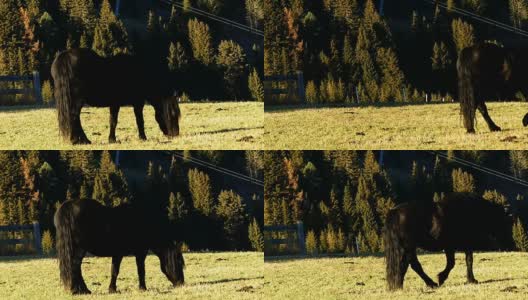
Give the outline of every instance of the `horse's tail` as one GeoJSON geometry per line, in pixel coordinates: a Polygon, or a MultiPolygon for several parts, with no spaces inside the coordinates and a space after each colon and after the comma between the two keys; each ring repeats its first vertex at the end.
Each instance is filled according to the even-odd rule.
{"type": "Polygon", "coordinates": [[[72,211],[72,207],[66,202],[59,207],[54,217],[54,224],[56,228],[56,243],[57,255],[59,262],[60,277],[62,282],[65,287],[70,287],[73,279],[72,274],[72,258],[74,254],[73,239],[73,234],[72,229],[74,221],[74,217],[72,211]]]}
{"type": "Polygon", "coordinates": [[[384,233],[384,246],[385,252],[386,274],[386,278],[389,290],[401,289],[403,286],[403,277],[402,270],[405,266],[404,255],[404,249],[401,241],[398,235],[399,225],[399,220],[397,212],[394,210],[390,210],[387,216],[384,233]]]}
{"type": "Polygon", "coordinates": [[[72,100],[71,89],[70,85],[73,75],[71,59],[69,53],[65,52],[61,52],[55,59],[52,66],[52,74],[54,82],[54,93],[58,114],[59,132],[63,138],[69,139],[72,131],[72,115],[74,111],[74,104],[72,100]]]}
{"type": "Polygon", "coordinates": [[[476,118],[476,107],[473,83],[473,76],[471,69],[472,49],[466,48],[460,52],[457,62],[458,84],[458,99],[460,103],[460,111],[465,128],[469,131],[474,130],[473,125],[476,118]]]}

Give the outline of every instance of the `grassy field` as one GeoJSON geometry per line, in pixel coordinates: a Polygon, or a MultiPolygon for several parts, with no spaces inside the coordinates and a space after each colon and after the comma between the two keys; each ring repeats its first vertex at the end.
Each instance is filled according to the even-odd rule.
{"type": "Polygon", "coordinates": [[[184,254],[186,262],[185,276],[186,283],[183,287],[173,288],[171,284],[161,272],[159,268],[159,260],[154,256],[147,257],[146,264],[146,279],[147,291],[143,292],[138,289],[137,272],[134,257],[127,257],[123,260],[117,283],[119,294],[109,294],[108,289],[110,274],[111,259],[88,257],[83,262],[83,277],[92,294],[87,296],[79,296],[73,297],[66,293],[60,284],[57,259],[23,259],[11,257],[0,257],[0,299],[154,299],[261,299],[263,284],[263,254],[254,252],[230,253],[194,253],[184,254]]]}
{"type": "Polygon", "coordinates": [[[348,149],[464,149],[525,149],[528,142],[528,129],[523,127],[521,120],[528,110],[528,104],[519,102],[504,102],[500,103],[488,103],[488,110],[495,123],[502,128],[502,132],[490,132],[480,113],[477,113],[477,135],[466,135],[459,113],[459,103],[395,106],[334,107],[327,108],[293,107],[265,107],[265,149],[319,149],[323,150],[348,149]]]}
{"type": "Polygon", "coordinates": [[[92,144],[87,146],[72,146],[65,142],[59,137],[56,110],[52,108],[18,107],[8,107],[0,108],[0,149],[54,150],[61,149],[175,149],[183,150],[188,149],[198,150],[203,149],[225,150],[238,149],[262,149],[264,127],[263,118],[263,104],[256,102],[225,102],[221,103],[197,103],[181,104],[182,116],[180,123],[180,137],[171,140],[167,139],[160,130],[154,118],[154,109],[150,106],[145,106],[144,114],[145,122],[145,129],[148,140],[144,142],[139,139],[133,110],[130,106],[121,109],[116,134],[119,144],[108,144],[109,124],[109,108],[84,108],[81,115],[82,124],[85,131],[92,144]]]}
{"type": "MultiPolygon", "coordinates": [[[[475,277],[480,283],[476,285],[465,285],[466,277],[465,255],[457,253],[455,266],[444,285],[435,289],[427,288],[425,284],[410,267],[405,278],[403,290],[391,293],[386,290],[384,257],[354,257],[282,260],[266,261],[264,265],[264,299],[406,299],[525,299],[528,292],[528,253],[475,253],[474,258],[474,269],[475,277]]],[[[420,254],[419,258],[426,273],[436,281],[436,274],[445,268],[446,261],[444,254],[420,254]]]]}

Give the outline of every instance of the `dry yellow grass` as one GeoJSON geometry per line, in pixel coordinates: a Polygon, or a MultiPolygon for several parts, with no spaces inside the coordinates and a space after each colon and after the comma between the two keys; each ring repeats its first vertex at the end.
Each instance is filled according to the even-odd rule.
{"type": "Polygon", "coordinates": [[[244,149],[261,149],[263,145],[263,104],[256,102],[222,102],[218,103],[191,103],[181,104],[182,116],[180,127],[181,136],[171,140],[163,136],[154,118],[154,109],[150,106],[145,106],[144,115],[147,141],[141,141],[138,137],[134,113],[131,107],[121,108],[116,135],[119,143],[113,144],[108,144],[109,124],[109,108],[84,108],[81,115],[81,120],[85,131],[92,144],[88,145],[73,146],[65,142],[59,137],[56,110],[52,108],[20,107],[8,107],[0,108],[0,149],[17,150],[29,150],[88,149],[92,150],[109,149],[190,149],[197,150],[206,149],[221,150],[244,149]]]}
{"type": "Polygon", "coordinates": [[[488,103],[489,112],[496,124],[503,128],[501,132],[490,132],[483,118],[477,112],[477,135],[467,135],[461,121],[458,103],[393,106],[338,107],[330,108],[288,107],[266,107],[264,144],[266,149],[319,149],[323,150],[350,149],[403,149],[477,149],[481,150],[494,149],[525,149],[528,142],[528,129],[523,127],[521,120],[528,110],[528,104],[519,102],[503,102],[501,103],[488,103]]]}
{"type": "MultiPolygon", "coordinates": [[[[457,253],[455,266],[444,285],[436,289],[427,288],[424,283],[410,267],[405,279],[404,290],[389,293],[386,289],[384,257],[353,257],[309,259],[266,261],[264,265],[264,299],[271,299],[433,299],[525,299],[528,292],[528,253],[476,253],[474,257],[474,271],[476,279],[481,283],[474,285],[465,285],[466,277],[465,255],[457,253]]],[[[433,278],[445,267],[445,256],[441,254],[420,254],[419,258],[426,273],[433,278]]]]}
{"type": "Polygon", "coordinates": [[[102,258],[90,257],[83,259],[83,276],[88,287],[92,291],[91,295],[73,297],[64,291],[60,283],[57,260],[52,258],[42,259],[26,259],[7,257],[0,257],[0,299],[135,299],[220,299],[224,300],[261,299],[263,283],[263,253],[251,252],[234,252],[230,253],[194,253],[184,254],[186,265],[185,273],[186,283],[183,287],[173,288],[171,284],[161,272],[159,268],[159,260],[154,256],[148,256],[146,262],[146,277],[147,291],[143,292],[138,289],[137,272],[134,257],[124,257],[117,283],[119,294],[109,294],[108,289],[110,272],[111,258],[102,258]]]}

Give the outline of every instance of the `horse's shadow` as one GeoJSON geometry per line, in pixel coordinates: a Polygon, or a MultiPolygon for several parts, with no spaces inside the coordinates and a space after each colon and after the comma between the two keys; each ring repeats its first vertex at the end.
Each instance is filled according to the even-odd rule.
{"type": "Polygon", "coordinates": [[[241,128],[237,128],[223,129],[211,131],[205,131],[196,133],[196,135],[209,134],[215,134],[226,133],[230,132],[243,131],[257,129],[264,129],[264,126],[256,126],[258,127],[241,128]]]}
{"type": "Polygon", "coordinates": [[[240,277],[242,278],[223,279],[211,281],[206,281],[198,282],[192,285],[212,284],[217,284],[230,282],[241,281],[251,280],[258,279],[264,279],[264,276],[258,276],[256,277],[244,278],[240,277]]]}

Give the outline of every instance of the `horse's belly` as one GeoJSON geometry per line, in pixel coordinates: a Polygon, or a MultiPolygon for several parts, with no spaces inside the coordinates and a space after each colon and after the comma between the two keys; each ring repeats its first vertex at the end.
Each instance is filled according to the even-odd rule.
{"type": "Polygon", "coordinates": [[[115,98],[111,99],[103,98],[90,98],[92,99],[87,99],[86,104],[93,107],[100,107],[121,106],[133,106],[133,105],[138,103],[137,101],[133,101],[133,99],[125,99],[115,98]]]}

